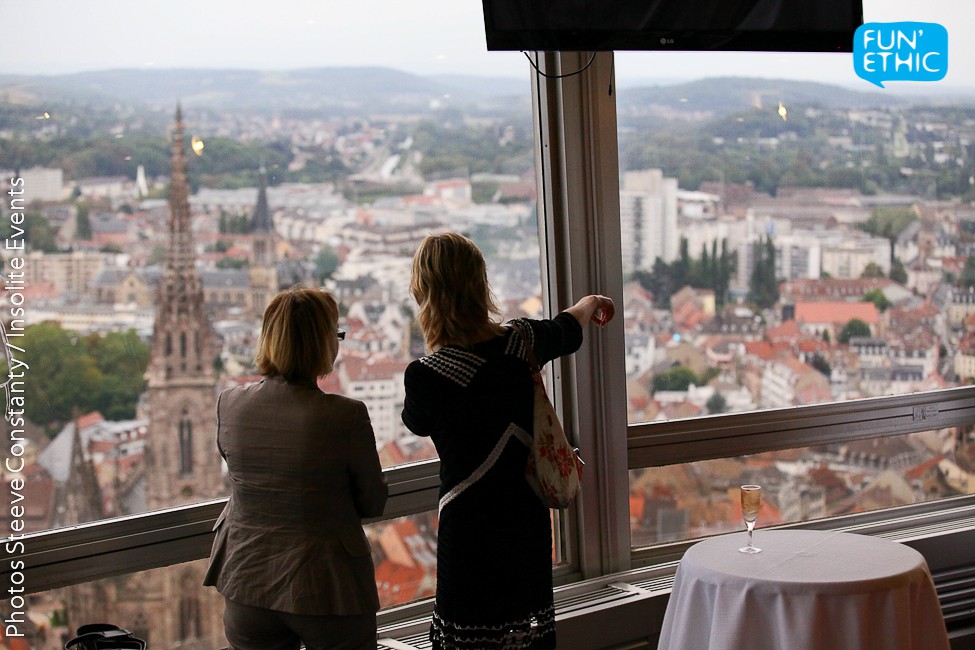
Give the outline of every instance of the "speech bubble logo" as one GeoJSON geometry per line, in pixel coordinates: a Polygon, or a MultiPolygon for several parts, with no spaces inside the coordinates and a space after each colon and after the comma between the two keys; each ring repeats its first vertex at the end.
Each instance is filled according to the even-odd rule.
{"type": "Polygon", "coordinates": [[[889,23],[865,23],[856,30],[854,38],[854,67],[858,76],[883,89],[884,81],[938,81],[945,77],[948,67],[948,36],[946,28],[937,23],[915,22],[893,22],[889,23]]]}

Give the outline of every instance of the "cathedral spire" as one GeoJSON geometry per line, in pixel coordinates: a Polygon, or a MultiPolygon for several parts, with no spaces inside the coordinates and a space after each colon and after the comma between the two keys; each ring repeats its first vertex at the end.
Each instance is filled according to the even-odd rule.
{"type": "Polygon", "coordinates": [[[213,347],[214,336],[204,308],[204,298],[201,279],[196,269],[191,226],[183,121],[181,108],[177,106],[172,145],[172,166],[169,201],[170,213],[162,276],[159,283],[149,369],[150,386],[164,385],[170,382],[197,381],[212,382],[214,377],[213,361],[215,354],[213,347]]]}
{"type": "Polygon", "coordinates": [[[172,165],[169,202],[170,210],[170,218],[168,224],[168,233],[169,237],[166,254],[165,263],[167,270],[171,269],[183,273],[188,266],[191,270],[195,264],[192,246],[192,235],[190,226],[189,193],[185,152],[184,130],[181,107],[177,105],[171,157],[172,165]]]}
{"type": "Polygon", "coordinates": [[[274,231],[273,220],[269,208],[267,196],[267,173],[263,161],[259,169],[259,184],[257,200],[251,222],[251,233],[265,233],[274,231]]]}

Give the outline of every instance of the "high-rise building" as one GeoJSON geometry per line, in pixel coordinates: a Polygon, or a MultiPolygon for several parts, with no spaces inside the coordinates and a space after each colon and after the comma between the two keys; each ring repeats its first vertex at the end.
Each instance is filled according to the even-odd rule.
{"type": "Polygon", "coordinates": [[[23,179],[24,199],[28,204],[34,201],[58,201],[65,198],[64,179],[63,169],[57,168],[43,168],[37,166],[20,171],[19,176],[23,179]]]}
{"type": "Polygon", "coordinates": [[[668,263],[677,259],[679,250],[677,190],[677,179],[664,177],[660,169],[624,172],[620,195],[620,219],[623,273],[629,274],[637,270],[650,271],[657,257],[668,263]]]}

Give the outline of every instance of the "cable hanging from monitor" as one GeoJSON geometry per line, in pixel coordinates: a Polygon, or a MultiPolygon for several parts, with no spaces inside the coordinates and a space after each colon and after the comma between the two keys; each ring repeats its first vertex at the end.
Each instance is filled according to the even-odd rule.
{"type": "Polygon", "coordinates": [[[522,51],[531,65],[540,76],[551,79],[560,79],[577,75],[587,70],[593,62],[596,55],[596,51],[593,51],[589,59],[583,67],[578,70],[562,74],[555,75],[542,72],[538,66],[525,51],[522,51]]]}

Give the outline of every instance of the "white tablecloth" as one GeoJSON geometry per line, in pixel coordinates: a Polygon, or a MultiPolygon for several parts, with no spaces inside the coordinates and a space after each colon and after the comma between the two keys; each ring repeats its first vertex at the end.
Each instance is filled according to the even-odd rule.
{"type": "Polygon", "coordinates": [[[748,555],[736,550],[747,542],[745,532],[708,539],[691,547],[681,560],[662,627],[658,650],[874,650],[949,650],[944,620],[925,558],[906,545],[870,536],[833,532],[773,530],[754,532],[754,544],[764,552],[748,555]]]}

